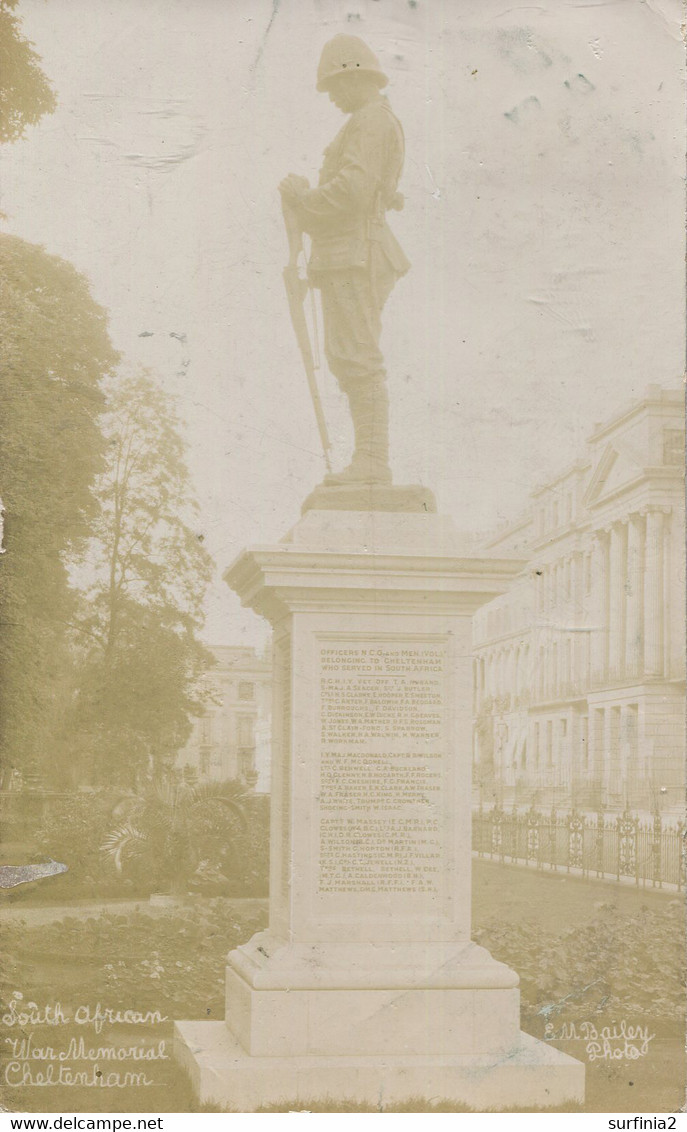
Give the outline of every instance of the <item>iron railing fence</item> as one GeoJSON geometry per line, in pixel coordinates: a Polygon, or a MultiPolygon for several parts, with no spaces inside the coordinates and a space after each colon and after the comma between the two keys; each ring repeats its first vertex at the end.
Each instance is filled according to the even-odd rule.
{"type": "Polygon", "coordinates": [[[478,856],[543,869],[567,872],[585,876],[634,882],[637,886],[678,889],[685,888],[686,856],[685,823],[670,824],[656,811],[648,821],[629,811],[619,814],[586,814],[575,810],[563,812],[543,812],[532,807],[527,811],[481,806],[473,811],[472,851],[478,856]]]}

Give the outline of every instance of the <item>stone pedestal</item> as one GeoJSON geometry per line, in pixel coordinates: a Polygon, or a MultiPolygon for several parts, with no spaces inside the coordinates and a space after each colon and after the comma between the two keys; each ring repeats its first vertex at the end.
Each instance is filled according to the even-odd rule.
{"type": "Polygon", "coordinates": [[[413,485],[386,485],[351,483],[346,485],[330,486],[323,484],[317,486],[304,502],[302,508],[303,514],[311,510],[327,511],[378,512],[436,512],[436,503],[433,493],[428,489],[413,485]]]}
{"type": "Polygon", "coordinates": [[[392,1104],[420,1096],[464,1102],[477,1108],[555,1104],[582,1099],[584,1066],[520,1032],[518,976],[470,940],[472,689],[471,617],[478,606],[504,590],[523,563],[463,558],[449,520],[429,511],[309,511],[281,545],[247,550],[227,572],[227,581],[248,605],[274,626],[274,678],[270,927],[228,955],[225,1023],[179,1022],[175,1045],[204,1102],[212,1100],[244,1112],[269,1103],[330,1099],[392,1104]]]}

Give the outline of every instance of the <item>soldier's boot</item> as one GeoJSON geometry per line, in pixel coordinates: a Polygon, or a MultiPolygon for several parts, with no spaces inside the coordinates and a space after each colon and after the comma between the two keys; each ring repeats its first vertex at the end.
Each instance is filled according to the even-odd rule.
{"type": "Polygon", "coordinates": [[[330,474],[325,478],[325,484],[332,486],[356,483],[375,484],[391,484],[392,475],[389,465],[389,423],[388,396],[383,374],[373,380],[369,380],[358,388],[347,393],[354,427],[355,449],[351,463],[342,472],[330,474]]]}

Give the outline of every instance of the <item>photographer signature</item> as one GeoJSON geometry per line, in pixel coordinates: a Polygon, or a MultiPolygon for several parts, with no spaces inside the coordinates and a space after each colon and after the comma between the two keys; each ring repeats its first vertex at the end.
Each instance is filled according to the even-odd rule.
{"type": "Polygon", "coordinates": [[[655,1034],[649,1032],[648,1026],[638,1024],[634,1025],[624,1020],[612,1025],[599,1028],[590,1022],[564,1022],[557,1030],[551,1022],[545,1025],[544,1039],[551,1041],[563,1041],[578,1040],[584,1042],[588,1060],[636,1060],[646,1055],[655,1034]]]}

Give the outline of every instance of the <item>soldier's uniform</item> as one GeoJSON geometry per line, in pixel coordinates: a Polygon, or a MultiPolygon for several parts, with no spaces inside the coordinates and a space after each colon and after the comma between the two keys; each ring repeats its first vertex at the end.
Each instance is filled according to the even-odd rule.
{"type": "MultiPolygon", "coordinates": [[[[386,210],[403,206],[397,188],[404,161],[403,129],[383,94],[374,92],[369,101],[353,112],[325,153],[317,187],[299,194],[296,213],[303,228],[312,237],[309,278],[320,289],[323,309],[325,352],[329,366],[349,400],[356,441],[354,459],[342,478],[389,483],[391,476],[388,466],[388,401],[384,360],[380,349],[381,311],[398,277],[411,266],[386,222],[386,210]]],[[[354,41],[354,37],[340,37],[335,40],[354,41]]]]}

